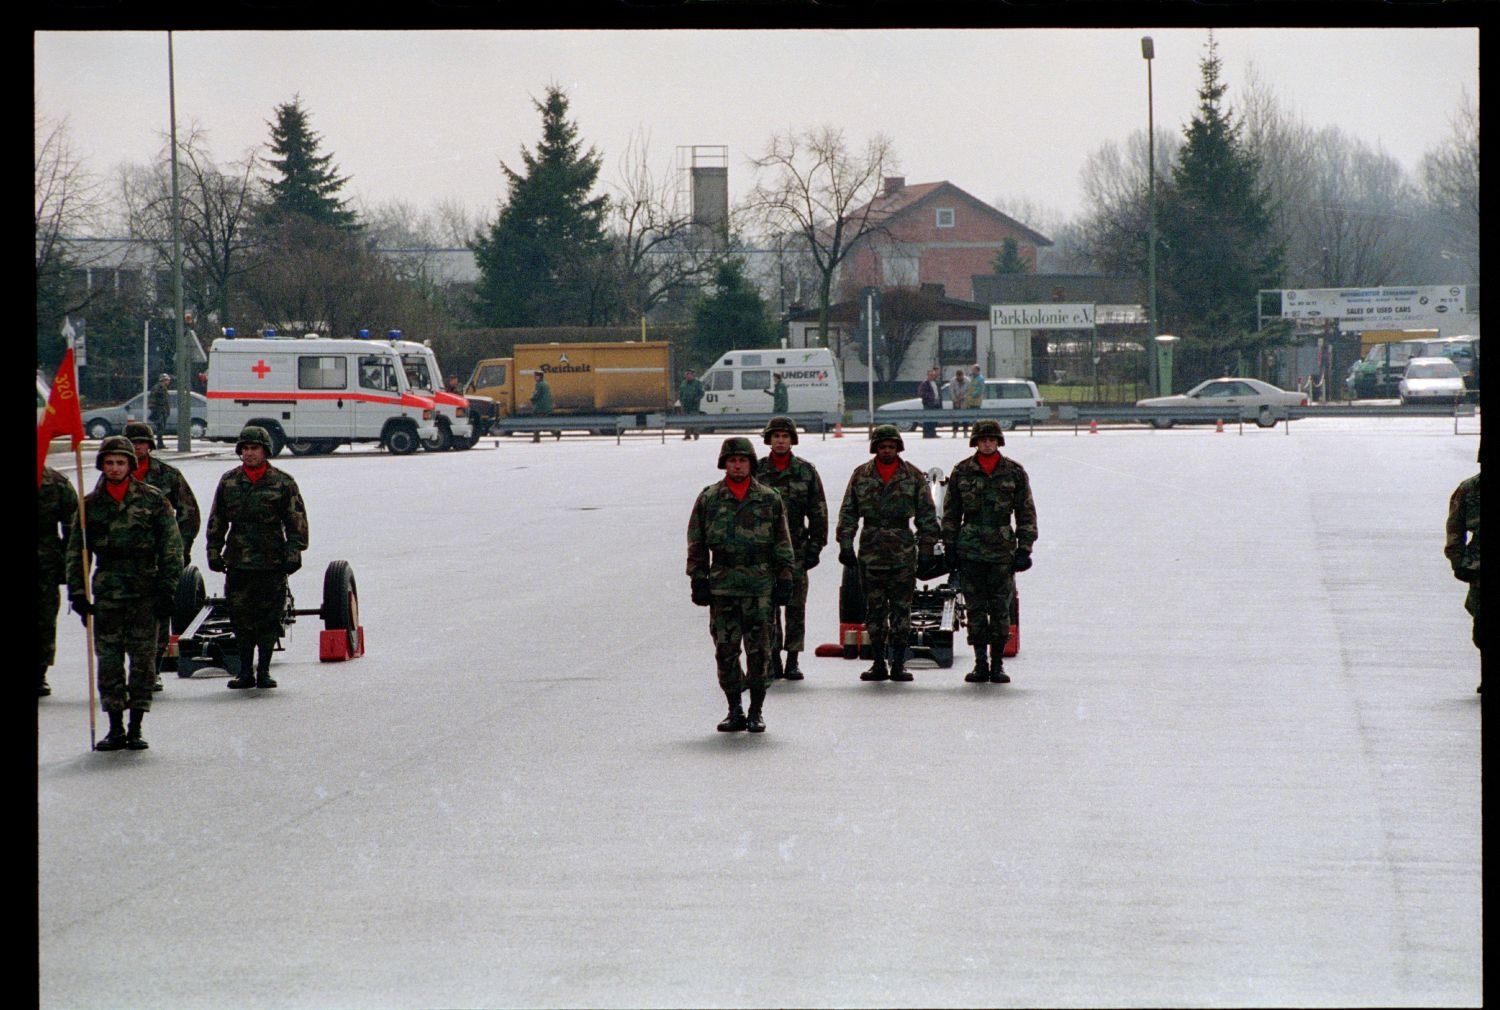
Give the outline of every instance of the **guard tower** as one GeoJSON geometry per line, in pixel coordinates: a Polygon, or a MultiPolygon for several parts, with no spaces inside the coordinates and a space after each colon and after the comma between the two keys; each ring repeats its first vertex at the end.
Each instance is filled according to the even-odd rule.
{"type": "Polygon", "coordinates": [[[721,250],[727,245],[728,215],[727,145],[686,145],[677,147],[679,212],[689,212],[700,242],[721,250]]]}

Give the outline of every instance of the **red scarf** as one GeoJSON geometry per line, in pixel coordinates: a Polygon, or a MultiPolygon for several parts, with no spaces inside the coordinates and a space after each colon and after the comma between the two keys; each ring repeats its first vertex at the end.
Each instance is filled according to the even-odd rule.
{"type": "Polygon", "coordinates": [[[881,463],[877,458],[874,462],[876,471],[882,482],[889,482],[899,469],[902,461],[899,458],[888,464],[881,463]]]}
{"type": "Polygon", "coordinates": [[[132,475],[137,479],[144,482],[149,468],[150,458],[149,455],[141,460],[132,475]]]}
{"type": "Polygon", "coordinates": [[[128,490],[130,482],[128,478],[116,484],[105,480],[105,488],[116,503],[122,503],[125,496],[128,490]]]}
{"type": "Polygon", "coordinates": [[[983,470],[986,475],[992,475],[1001,458],[999,451],[987,455],[980,453],[976,453],[975,459],[983,470]]]}
{"type": "Polygon", "coordinates": [[[750,480],[748,475],[743,479],[738,481],[726,475],[723,483],[738,500],[743,501],[748,491],[750,480]]]}
{"type": "Polygon", "coordinates": [[[779,471],[784,471],[789,466],[793,456],[790,452],[780,455],[774,452],[769,456],[772,465],[779,471]]]}
{"type": "Polygon", "coordinates": [[[263,463],[258,467],[253,469],[248,466],[242,466],[245,476],[253,483],[258,483],[264,476],[268,468],[268,464],[263,463]]]}

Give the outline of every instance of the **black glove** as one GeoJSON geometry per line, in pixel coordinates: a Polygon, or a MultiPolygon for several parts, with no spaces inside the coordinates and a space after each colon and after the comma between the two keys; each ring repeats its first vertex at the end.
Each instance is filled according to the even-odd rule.
{"type": "Polygon", "coordinates": [[[287,549],[283,565],[283,569],[284,573],[289,575],[295,573],[302,567],[301,552],[297,550],[287,549]]]}
{"type": "Polygon", "coordinates": [[[225,566],[221,554],[210,552],[207,556],[207,565],[210,571],[220,573],[225,572],[225,566]]]}
{"type": "Polygon", "coordinates": [[[95,613],[95,605],[82,596],[70,597],[70,604],[72,608],[79,616],[82,623],[86,626],[88,621],[89,616],[95,613]]]}
{"type": "Polygon", "coordinates": [[[1471,583],[1478,577],[1478,573],[1471,569],[1465,566],[1457,564],[1453,566],[1453,575],[1459,580],[1466,583],[1471,583]]]}
{"type": "Polygon", "coordinates": [[[700,606],[707,606],[711,604],[712,598],[709,579],[701,576],[691,578],[691,597],[694,604],[700,606]]]}
{"type": "Polygon", "coordinates": [[[841,564],[847,566],[854,566],[858,563],[856,553],[852,547],[841,547],[839,553],[838,558],[841,564]]]}
{"type": "Polygon", "coordinates": [[[771,601],[774,606],[785,606],[790,602],[792,594],[792,581],[788,579],[778,579],[774,585],[771,596],[771,601]]]}
{"type": "Polygon", "coordinates": [[[945,555],[941,555],[931,552],[919,552],[917,568],[917,578],[925,581],[936,578],[946,573],[948,569],[945,555]]]}
{"type": "Polygon", "coordinates": [[[815,567],[819,564],[820,560],[821,547],[809,544],[804,547],[803,566],[805,570],[809,570],[815,567]]]}
{"type": "Polygon", "coordinates": [[[165,619],[171,617],[174,607],[174,598],[170,595],[165,595],[155,600],[152,610],[153,616],[159,619],[165,619]]]}
{"type": "Polygon", "coordinates": [[[1032,559],[1030,550],[1023,549],[1019,549],[1015,552],[1011,568],[1013,572],[1024,572],[1032,567],[1032,559]]]}

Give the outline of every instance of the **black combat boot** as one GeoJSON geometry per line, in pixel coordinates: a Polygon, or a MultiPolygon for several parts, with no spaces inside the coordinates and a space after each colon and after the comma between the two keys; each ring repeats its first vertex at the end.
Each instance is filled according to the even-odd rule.
{"type": "Polygon", "coordinates": [[[764,732],[766,728],[762,715],[762,707],[766,692],[765,687],[750,687],[750,704],[744,726],[750,733],[757,733],[764,732]]]}
{"type": "Polygon", "coordinates": [[[741,704],[741,692],[725,689],[724,693],[729,704],[727,717],[717,724],[717,730],[721,732],[736,732],[745,730],[747,726],[747,720],[741,704]]]}
{"type": "Polygon", "coordinates": [[[237,649],[239,662],[238,673],[228,682],[227,686],[232,689],[246,689],[255,687],[254,660],[254,644],[237,640],[237,649]]]}
{"type": "Polygon", "coordinates": [[[109,721],[109,729],[105,737],[95,744],[95,749],[101,751],[112,751],[122,749],[126,746],[126,734],[122,711],[112,710],[107,713],[109,721]]]}
{"type": "Polygon", "coordinates": [[[141,750],[148,749],[149,745],[141,735],[141,725],[144,713],[137,709],[132,709],[130,713],[128,730],[125,739],[125,747],[132,750],[141,750]]]}
{"type": "Polygon", "coordinates": [[[258,652],[258,664],[256,670],[256,676],[255,687],[262,689],[270,689],[278,686],[276,681],[271,678],[269,671],[275,641],[268,643],[262,643],[257,646],[258,652]]]}
{"type": "Polygon", "coordinates": [[[800,670],[798,663],[798,653],[794,652],[788,652],[786,658],[783,668],[783,678],[789,681],[800,680],[804,679],[804,675],[800,670]]]}
{"type": "Polygon", "coordinates": [[[974,668],[965,676],[964,681],[971,683],[984,683],[988,682],[990,674],[987,652],[988,645],[978,642],[975,646],[975,661],[974,668]]]}
{"type": "Polygon", "coordinates": [[[771,667],[772,680],[784,678],[784,670],[781,657],[781,652],[778,648],[769,650],[768,661],[771,667]]]}
{"type": "Polygon", "coordinates": [[[40,668],[38,680],[38,698],[50,696],[52,690],[47,680],[47,668],[45,665],[40,668]]]}
{"type": "Polygon", "coordinates": [[[1011,679],[1003,670],[1003,652],[1007,640],[1003,640],[993,643],[989,646],[991,658],[989,679],[991,683],[1009,683],[1011,679]]]}
{"type": "Polygon", "coordinates": [[[896,682],[909,682],[914,680],[913,676],[905,667],[906,644],[904,639],[894,641],[890,647],[890,680],[896,682]]]}
{"type": "Polygon", "coordinates": [[[886,662],[886,649],[884,643],[878,643],[872,640],[870,646],[874,661],[870,668],[860,674],[861,681],[884,681],[889,679],[889,674],[886,662]]]}

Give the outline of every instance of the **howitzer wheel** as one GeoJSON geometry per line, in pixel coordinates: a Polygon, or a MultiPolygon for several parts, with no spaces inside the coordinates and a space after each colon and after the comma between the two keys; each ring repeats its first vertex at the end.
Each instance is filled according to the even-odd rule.
{"type": "Polygon", "coordinates": [[[200,571],[195,565],[188,565],[182,571],[175,592],[171,620],[171,629],[173,633],[180,634],[184,631],[202,609],[206,601],[205,583],[200,571]]]}
{"type": "Polygon", "coordinates": [[[347,561],[337,560],[329,563],[324,577],[321,615],[326,629],[354,631],[359,627],[358,601],[356,581],[351,567],[347,561]]]}

